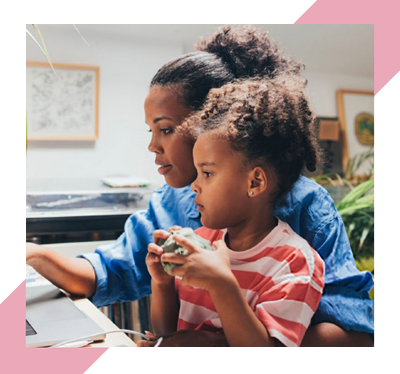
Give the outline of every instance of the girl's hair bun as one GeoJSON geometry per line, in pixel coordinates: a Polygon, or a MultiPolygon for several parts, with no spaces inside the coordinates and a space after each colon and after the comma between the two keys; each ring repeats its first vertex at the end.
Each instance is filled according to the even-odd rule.
{"type": "Polygon", "coordinates": [[[279,74],[284,73],[299,74],[303,68],[303,65],[284,56],[277,43],[273,42],[266,31],[250,26],[240,25],[232,26],[228,25],[222,27],[209,37],[205,38],[201,38],[195,47],[199,51],[204,51],[216,55],[225,63],[236,78],[263,77],[272,78],[279,74]]]}

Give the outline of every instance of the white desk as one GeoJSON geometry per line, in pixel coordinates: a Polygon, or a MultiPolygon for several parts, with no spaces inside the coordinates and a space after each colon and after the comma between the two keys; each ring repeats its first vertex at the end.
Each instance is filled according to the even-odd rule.
{"type": "MultiPolygon", "coordinates": [[[[73,301],[77,307],[84,312],[96,323],[105,331],[113,330],[117,330],[119,328],[99,310],[87,299],[78,299],[73,301]]],[[[119,346],[136,347],[136,345],[126,334],[121,332],[122,333],[115,333],[107,335],[104,341],[90,344],[88,347],[117,347],[119,346]]]]}

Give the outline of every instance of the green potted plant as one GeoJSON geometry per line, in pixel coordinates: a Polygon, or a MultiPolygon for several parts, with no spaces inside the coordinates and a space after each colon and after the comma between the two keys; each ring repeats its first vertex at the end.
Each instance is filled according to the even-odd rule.
{"type": "MultiPolygon", "coordinates": [[[[337,209],[343,220],[357,266],[359,270],[369,270],[374,276],[374,179],[372,178],[360,184],[349,192],[337,205],[337,209]]],[[[373,289],[370,296],[373,298],[373,289]]]]}
{"type": "Polygon", "coordinates": [[[342,176],[338,174],[333,174],[327,173],[313,177],[311,178],[326,188],[337,205],[352,189],[361,183],[372,178],[373,178],[374,168],[373,160],[374,158],[374,148],[373,146],[365,152],[359,154],[350,159],[342,176]],[[368,173],[361,175],[358,172],[361,166],[366,163],[370,163],[370,167],[368,173]]]}
{"type": "MultiPolygon", "coordinates": [[[[343,220],[357,267],[360,271],[367,270],[374,274],[374,175],[373,177],[374,168],[373,160],[374,154],[374,148],[372,147],[367,151],[357,155],[349,161],[343,176],[336,174],[325,174],[312,178],[317,182],[324,186],[331,195],[340,214],[343,220]],[[368,173],[363,175],[357,174],[358,169],[366,162],[370,162],[371,167],[368,173]]],[[[370,294],[372,299],[374,295],[373,289],[370,294]]]]}

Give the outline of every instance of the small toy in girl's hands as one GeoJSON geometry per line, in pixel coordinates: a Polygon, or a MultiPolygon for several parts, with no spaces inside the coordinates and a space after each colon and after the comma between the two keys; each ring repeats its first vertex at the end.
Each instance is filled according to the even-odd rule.
{"type": "MultiPolygon", "coordinates": [[[[178,234],[188,239],[193,243],[207,250],[214,250],[214,249],[209,241],[204,239],[196,234],[194,232],[191,228],[183,228],[177,231],[171,231],[170,234],[171,234],[166,240],[162,239],[159,242],[159,244],[163,249],[165,253],[170,253],[172,252],[178,254],[187,255],[188,251],[175,242],[172,238],[173,235],[178,234]]],[[[167,262],[162,262],[162,265],[165,271],[170,275],[173,267],[177,266],[176,264],[167,262]]]]}

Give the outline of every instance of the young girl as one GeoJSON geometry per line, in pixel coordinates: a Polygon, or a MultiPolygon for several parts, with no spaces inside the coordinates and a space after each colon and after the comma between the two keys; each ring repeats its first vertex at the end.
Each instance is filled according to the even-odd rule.
{"type": "Polygon", "coordinates": [[[273,213],[276,200],[290,191],[304,169],[315,170],[319,157],[317,141],[313,131],[314,119],[303,91],[303,81],[287,74],[265,82],[255,80],[225,86],[211,91],[205,107],[186,121],[179,131],[185,131],[196,139],[193,154],[197,177],[191,186],[196,195],[195,202],[201,214],[202,227],[196,233],[213,242],[217,250],[213,252],[202,249],[180,235],[174,235],[173,239],[189,251],[188,256],[170,253],[162,254],[162,248],[155,244],[150,244],[146,262],[152,278],[152,291],[151,321],[156,335],[164,335],[179,330],[198,329],[224,333],[230,346],[299,346],[321,298],[323,287],[324,262],[309,244],[273,213]],[[175,279],[163,272],[160,261],[180,264],[171,271],[175,279]]]}

